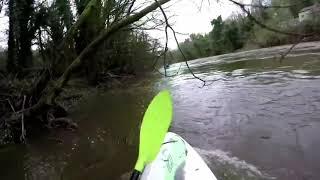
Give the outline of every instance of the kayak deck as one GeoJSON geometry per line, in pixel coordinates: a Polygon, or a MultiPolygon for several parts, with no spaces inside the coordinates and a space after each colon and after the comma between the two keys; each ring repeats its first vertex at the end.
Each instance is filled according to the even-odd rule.
{"type": "Polygon", "coordinates": [[[216,180],[216,178],[212,172],[207,165],[196,151],[182,138],[178,135],[172,132],[168,132],[165,137],[164,141],[158,154],[155,160],[151,164],[147,165],[141,177],[141,180],[194,180],[198,179],[211,180],[216,180]]]}

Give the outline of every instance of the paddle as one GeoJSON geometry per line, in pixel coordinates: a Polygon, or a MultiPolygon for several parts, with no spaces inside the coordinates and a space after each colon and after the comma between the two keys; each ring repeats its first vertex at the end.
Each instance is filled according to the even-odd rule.
{"type": "Polygon", "coordinates": [[[157,95],[156,95],[149,105],[144,115],[140,131],[139,153],[137,161],[133,172],[131,176],[130,180],[138,180],[139,177],[145,166],[153,161],[156,157],[159,151],[172,120],[173,108],[171,96],[169,91],[162,91],[157,95]]]}

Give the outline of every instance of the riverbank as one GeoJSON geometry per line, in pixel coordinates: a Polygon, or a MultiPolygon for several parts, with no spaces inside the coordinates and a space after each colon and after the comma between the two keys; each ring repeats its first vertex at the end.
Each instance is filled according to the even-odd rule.
{"type": "Polygon", "coordinates": [[[283,54],[293,55],[296,54],[308,53],[312,52],[319,53],[320,49],[320,41],[312,41],[308,42],[303,42],[299,43],[295,46],[293,48],[291,47],[295,44],[289,44],[264,48],[251,49],[247,49],[239,50],[238,52],[232,53],[231,54],[239,55],[241,58],[241,55],[245,54],[249,56],[250,57],[258,57],[258,58],[265,55],[269,55],[268,56],[264,58],[267,58],[272,56],[280,58],[283,54]]]}
{"type": "MultiPolygon", "coordinates": [[[[190,67],[196,68],[200,66],[210,65],[217,66],[221,64],[238,61],[244,61],[248,59],[256,60],[257,59],[271,59],[280,63],[281,63],[282,55],[286,54],[285,58],[289,58],[297,56],[300,56],[304,54],[314,54],[316,57],[320,51],[320,41],[315,41],[313,42],[306,42],[300,43],[290,50],[293,44],[284,45],[267,48],[256,49],[226,54],[215,56],[203,58],[196,59],[188,61],[190,67]]],[[[187,72],[189,71],[184,64],[184,62],[177,63],[170,65],[170,69],[168,69],[168,72],[173,74],[176,73],[179,68],[187,72]],[[180,65],[181,64],[181,68],[180,65]]]]}
{"type": "MultiPolygon", "coordinates": [[[[13,127],[9,124],[13,116],[18,114],[24,108],[18,106],[24,101],[25,107],[31,102],[22,98],[29,92],[29,88],[35,83],[36,78],[31,77],[23,79],[14,78],[13,80],[4,79],[0,80],[3,85],[1,89],[1,105],[0,134],[0,144],[2,145],[16,143],[20,143],[22,130],[23,128],[27,132],[25,139],[27,140],[41,136],[41,132],[45,133],[54,129],[60,128],[68,130],[74,130],[78,128],[77,122],[73,120],[70,116],[78,107],[81,102],[85,101],[91,96],[100,92],[124,88],[136,84],[145,74],[116,74],[108,73],[101,78],[96,86],[89,86],[86,79],[80,78],[74,78],[70,80],[63,90],[60,96],[55,100],[56,104],[59,109],[52,111],[48,114],[44,114],[45,118],[49,119],[52,122],[46,123],[35,123],[27,124],[24,128],[21,126],[23,115],[19,115],[19,119],[18,126],[13,127]]],[[[42,117],[33,117],[41,119],[42,117]]]]}

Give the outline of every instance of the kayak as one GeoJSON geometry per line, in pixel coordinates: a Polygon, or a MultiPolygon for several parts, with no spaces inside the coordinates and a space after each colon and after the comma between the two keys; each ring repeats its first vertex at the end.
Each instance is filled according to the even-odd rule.
{"type": "Polygon", "coordinates": [[[217,180],[212,172],[200,156],[185,140],[176,134],[168,132],[171,123],[173,118],[173,102],[169,91],[165,90],[157,94],[150,103],[144,115],[140,129],[139,150],[138,157],[133,171],[129,180],[199,180],[217,180]]]}
{"type": "Polygon", "coordinates": [[[159,152],[154,161],[145,167],[140,179],[143,180],[201,180],[217,180],[215,176],[204,161],[200,156],[183,138],[176,134],[169,131],[166,135],[159,152]]]}

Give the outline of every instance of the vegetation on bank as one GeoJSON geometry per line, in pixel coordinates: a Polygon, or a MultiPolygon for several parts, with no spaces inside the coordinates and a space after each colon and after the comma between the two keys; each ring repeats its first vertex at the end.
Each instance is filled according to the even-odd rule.
{"type": "Polygon", "coordinates": [[[60,100],[66,93],[66,89],[72,89],[69,80],[80,79],[87,87],[92,86],[94,87],[116,79],[122,80],[122,77],[152,69],[155,59],[160,53],[160,43],[151,37],[143,30],[151,25],[154,29],[160,26],[158,13],[153,11],[170,0],[162,0],[140,4],[134,0],[108,0],[104,1],[98,0],[55,0],[51,1],[33,0],[0,0],[7,5],[3,7],[9,19],[8,39],[5,62],[1,71],[0,107],[0,143],[11,142],[24,142],[27,135],[32,134],[33,130],[53,128],[57,124],[68,127],[77,127],[71,120],[66,119],[67,112],[60,100]]]}
{"type": "MultiPolygon", "coordinates": [[[[286,35],[271,31],[257,24],[244,12],[230,16],[224,20],[220,16],[211,21],[212,29],[209,33],[203,35],[201,34],[192,34],[184,42],[180,43],[180,46],[188,60],[233,52],[242,49],[249,49],[269,47],[286,44],[295,43],[299,41],[299,36],[294,36],[286,35]]],[[[249,6],[251,15],[260,22],[265,25],[284,32],[300,33],[301,34],[313,33],[315,35],[302,40],[305,41],[319,40],[320,28],[320,11],[314,13],[318,14],[310,15],[311,17],[303,21],[299,20],[299,15],[302,9],[320,2],[319,0],[269,0],[265,1],[255,1],[249,6]],[[268,7],[275,7],[273,8],[266,8],[268,7]]],[[[174,61],[171,62],[183,61],[183,58],[178,50],[173,50],[172,52],[174,61]]]]}

